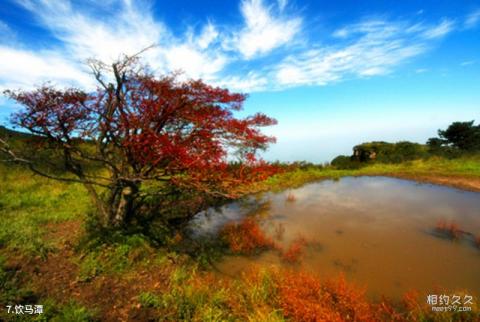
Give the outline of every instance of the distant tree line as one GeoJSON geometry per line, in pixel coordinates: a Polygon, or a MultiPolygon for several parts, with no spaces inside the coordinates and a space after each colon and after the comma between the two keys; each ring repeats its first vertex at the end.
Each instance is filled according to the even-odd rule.
{"type": "Polygon", "coordinates": [[[445,130],[438,130],[438,137],[430,138],[427,142],[428,147],[432,150],[439,150],[447,148],[451,148],[463,151],[480,151],[480,125],[474,125],[474,120],[467,122],[454,122],[445,130]]]}
{"type": "Polygon", "coordinates": [[[428,139],[426,144],[415,143],[404,141],[393,143],[378,141],[363,143],[354,147],[352,156],[340,155],[333,159],[331,164],[340,169],[353,169],[358,168],[368,163],[376,162],[385,163],[397,163],[436,156],[440,156],[450,158],[460,157],[466,154],[471,154],[480,152],[480,125],[475,125],[473,120],[466,122],[454,122],[448,126],[446,130],[438,129],[438,137],[428,139]]]}

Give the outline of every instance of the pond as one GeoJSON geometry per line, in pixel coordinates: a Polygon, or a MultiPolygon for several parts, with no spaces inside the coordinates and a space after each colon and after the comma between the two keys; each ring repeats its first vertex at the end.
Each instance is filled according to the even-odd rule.
{"type": "Polygon", "coordinates": [[[478,299],[480,288],[480,250],[474,246],[472,234],[480,236],[480,193],[468,192],[445,187],[386,177],[349,177],[338,180],[328,180],[306,185],[300,188],[278,193],[270,193],[252,198],[242,203],[234,203],[198,216],[196,222],[204,233],[216,233],[226,222],[239,220],[255,207],[255,214],[260,220],[262,229],[278,243],[286,247],[300,235],[310,243],[300,263],[292,264],[283,262],[277,251],[267,251],[255,256],[228,256],[216,265],[220,273],[229,276],[237,276],[252,265],[278,265],[310,271],[321,279],[337,276],[341,271],[348,280],[367,287],[367,293],[374,298],[383,295],[393,298],[398,298],[407,291],[414,289],[424,294],[443,294],[440,290],[448,291],[452,294],[457,290],[467,290],[478,299]],[[457,223],[464,232],[462,239],[454,240],[438,233],[436,225],[441,220],[457,223]]]}

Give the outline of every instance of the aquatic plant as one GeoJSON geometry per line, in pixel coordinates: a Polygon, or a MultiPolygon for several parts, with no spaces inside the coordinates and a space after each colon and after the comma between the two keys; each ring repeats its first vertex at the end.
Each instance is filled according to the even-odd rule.
{"type": "Polygon", "coordinates": [[[229,223],[224,226],[220,233],[221,237],[227,244],[232,252],[238,254],[251,254],[260,249],[264,249],[275,248],[276,246],[272,239],[266,236],[260,227],[257,221],[252,217],[246,217],[239,223],[229,223]]]}
{"type": "Polygon", "coordinates": [[[281,257],[283,261],[290,263],[295,263],[299,262],[300,259],[304,253],[304,248],[307,244],[307,240],[304,238],[300,236],[293,241],[287,250],[282,252],[282,256],[281,257]]]}
{"type": "Polygon", "coordinates": [[[284,235],[285,229],[284,225],[282,223],[278,223],[275,227],[274,235],[277,240],[282,240],[284,235]]]}
{"type": "Polygon", "coordinates": [[[295,202],[297,200],[295,195],[293,193],[289,192],[286,198],[286,201],[289,202],[295,202]]]}
{"type": "Polygon", "coordinates": [[[440,220],[439,222],[438,220],[436,227],[436,231],[450,238],[451,239],[457,240],[458,239],[462,236],[463,232],[455,222],[448,223],[444,220],[440,220]]]}

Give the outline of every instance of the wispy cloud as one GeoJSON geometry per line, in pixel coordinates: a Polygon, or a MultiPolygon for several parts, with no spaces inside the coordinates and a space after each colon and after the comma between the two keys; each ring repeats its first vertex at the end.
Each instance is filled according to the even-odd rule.
{"type": "Polygon", "coordinates": [[[419,68],[415,70],[415,73],[420,74],[421,74],[425,73],[429,70],[425,68],[419,68]]]}
{"type": "Polygon", "coordinates": [[[277,0],[280,11],[283,11],[287,5],[288,4],[288,0],[277,0]]]}
{"type": "Polygon", "coordinates": [[[367,77],[389,74],[399,65],[425,52],[431,47],[433,39],[442,37],[451,31],[451,23],[445,20],[436,26],[427,26],[404,21],[398,22],[393,22],[383,19],[371,19],[346,26],[334,32],[333,37],[341,37],[344,42],[338,45],[307,50],[299,54],[290,56],[283,60],[275,69],[273,73],[280,86],[287,87],[303,85],[324,85],[355,77],[367,77]]]}
{"type": "Polygon", "coordinates": [[[454,27],[454,23],[452,20],[444,19],[438,25],[428,28],[424,31],[422,35],[426,38],[431,39],[440,38],[446,35],[452,31],[453,31],[454,27]]]}
{"type": "Polygon", "coordinates": [[[470,61],[465,61],[460,63],[460,64],[462,67],[469,66],[475,64],[475,61],[473,60],[468,60],[470,61]]]}
{"type": "Polygon", "coordinates": [[[5,33],[11,32],[10,29],[7,24],[2,21],[0,21],[0,32],[2,32],[2,34],[5,33]]]}
{"type": "Polygon", "coordinates": [[[464,27],[467,29],[470,29],[475,27],[479,24],[480,20],[480,9],[477,9],[477,10],[473,12],[467,16],[464,23],[464,27]]]}
{"type": "Polygon", "coordinates": [[[242,91],[251,92],[256,91],[267,90],[269,85],[269,80],[266,75],[259,75],[257,72],[251,71],[245,75],[241,76],[229,76],[216,81],[214,81],[214,85],[228,88],[232,90],[238,91],[242,91]]]}
{"type": "Polygon", "coordinates": [[[16,41],[16,33],[4,22],[0,20],[0,36],[1,34],[0,40],[0,44],[12,43],[16,41]]]}

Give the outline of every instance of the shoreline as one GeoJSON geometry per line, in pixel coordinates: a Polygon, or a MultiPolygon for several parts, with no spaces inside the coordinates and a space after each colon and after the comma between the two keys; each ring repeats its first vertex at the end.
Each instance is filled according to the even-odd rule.
{"type": "Polygon", "coordinates": [[[449,173],[439,173],[437,172],[427,173],[423,171],[414,171],[402,169],[398,171],[387,170],[387,171],[366,168],[358,170],[339,170],[325,169],[312,171],[306,170],[299,170],[283,173],[279,175],[272,181],[267,181],[248,188],[242,191],[241,195],[246,195],[255,194],[261,192],[275,192],[298,188],[309,183],[325,180],[334,180],[346,177],[377,176],[389,177],[442,186],[459,189],[464,191],[475,192],[480,192],[480,176],[449,173]]]}
{"type": "Polygon", "coordinates": [[[445,186],[471,192],[480,192],[480,178],[474,177],[469,177],[450,175],[429,174],[425,174],[405,173],[400,172],[398,173],[381,174],[384,176],[415,181],[421,183],[435,184],[436,185],[445,186]]]}

